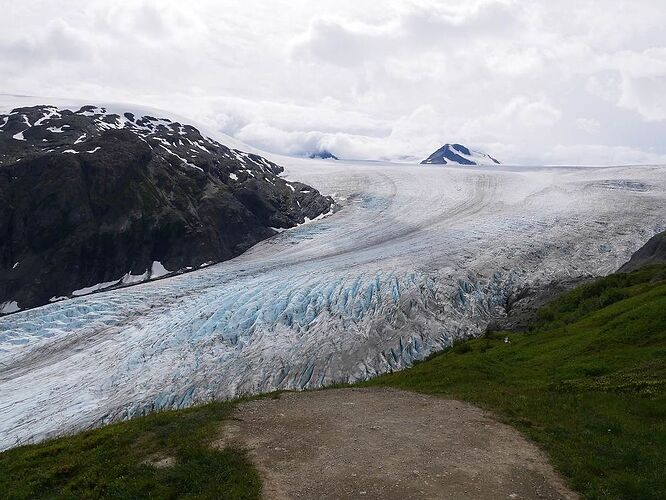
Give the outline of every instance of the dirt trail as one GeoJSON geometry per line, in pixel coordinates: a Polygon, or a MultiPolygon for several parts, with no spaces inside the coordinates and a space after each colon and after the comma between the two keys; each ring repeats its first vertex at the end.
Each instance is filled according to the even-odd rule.
{"type": "Polygon", "coordinates": [[[487,413],[467,403],[390,389],[341,389],[299,393],[285,393],[278,399],[263,399],[239,405],[232,421],[226,424],[218,446],[236,444],[247,447],[263,479],[265,498],[332,498],[393,499],[423,498],[452,499],[549,499],[576,498],[549,464],[544,454],[512,428],[498,422],[487,413]]]}

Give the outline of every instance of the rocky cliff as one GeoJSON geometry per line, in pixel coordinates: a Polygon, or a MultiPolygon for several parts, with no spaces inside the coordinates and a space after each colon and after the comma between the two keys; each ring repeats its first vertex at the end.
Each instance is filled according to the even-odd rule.
{"type": "Polygon", "coordinates": [[[5,313],[39,305],[67,296],[84,294],[100,289],[137,282],[231,258],[282,228],[288,228],[331,211],[333,201],[309,186],[280,178],[283,168],[259,156],[231,149],[201,134],[196,128],[169,120],[129,113],[115,114],[105,109],[87,105],[75,111],[46,106],[16,109],[0,118],[0,309],[5,313]]]}

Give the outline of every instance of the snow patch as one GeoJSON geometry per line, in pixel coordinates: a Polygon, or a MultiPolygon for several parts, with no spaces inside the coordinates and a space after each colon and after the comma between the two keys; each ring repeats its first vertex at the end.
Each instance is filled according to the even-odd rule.
{"type": "Polygon", "coordinates": [[[58,110],[58,109],[52,106],[49,106],[45,108],[45,112],[43,116],[36,121],[35,120],[34,126],[38,126],[40,125],[45,121],[55,117],[55,118],[59,118],[61,115],[58,110]]]}
{"type": "Polygon", "coordinates": [[[16,301],[8,301],[1,304],[0,305],[0,314],[8,314],[20,311],[21,309],[16,301]]]}
{"type": "Polygon", "coordinates": [[[121,284],[132,284],[139,283],[145,281],[149,278],[149,273],[147,270],[142,274],[138,275],[134,275],[129,272],[125,274],[121,280],[121,284]]]}
{"type": "MultiPolygon", "coordinates": [[[[192,168],[196,169],[204,173],[203,169],[195,165],[190,163],[186,160],[166,147],[162,146],[163,149],[177,158],[184,164],[189,167],[192,168]]],[[[161,140],[165,143],[167,141],[161,140]]]]}
{"type": "Polygon", "coordinates": [[[160,277],[168,274],[172,271],[168,271],[159,261],[154,261],[152,264],[150,275],[151,279],[159,278],[160,277]]]}
{"type": "Polygon", "coordinates": [[[298,225],[300,226],[313,222],[318,221],[333,214],[334,213],[333,208],[334,207],[330,207],[328,211],[324,212],[312,219],[306,216],[305,221],[301,224],[298,225]]]}
{"type": "Polygon", "coordinates": [[[85,295],[101,290],[105,289],[117,284],[121,280],[115,280],[113,281],[100,283],[87,287],[72,291],[72,296],[80,296],[85,295]]]}
{"type": "Polygon", "coordinates": [[[27,125],[27,128],[22,131],[18,133],[13,135],[12,137],[17,140],[25,141],[27,139],[25,139],[23,134],[31,127],[31,125],[28,119],[25,115],[22,115],[25,125],[27,125]]]}
{"type": "Polygon", "coordinates": [[[62,125],[64,126],[56,127],[47,127],[47,131],[54,133],[64,133],[64,128],[68,128],[70,126],[66,125],[62,125]]]}

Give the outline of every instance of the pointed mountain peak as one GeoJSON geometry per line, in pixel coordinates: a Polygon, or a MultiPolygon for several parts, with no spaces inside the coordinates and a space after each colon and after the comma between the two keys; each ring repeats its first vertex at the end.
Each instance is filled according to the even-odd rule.
{"type": "Polygon", "coordinates": [[[484,165],[499,164],[500,162],[488,154],[478,151],[472,150],[461,144],[453,143],[455,144],[446,144],[432,154],[420,163],[423,164],[442,164],[465,165],[484,165]]]}

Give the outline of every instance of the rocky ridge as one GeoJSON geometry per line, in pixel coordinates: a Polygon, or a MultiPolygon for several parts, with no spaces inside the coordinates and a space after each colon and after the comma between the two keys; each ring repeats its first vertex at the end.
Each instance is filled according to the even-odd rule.
{"type": "Polygon", "coordinates": [[[666,232],[662,232],[655,235],[651,238],[639,249],[632,255],[631,259],[620,268],[618,272],[630,272],[647,265],[666,263],[666,232]]]}
{"type": "Polygon", "coordinates": [[[194,127],[164,118],[112,112],[103,107],[84,106],[74,111],[46,105],[18,108],[0,118],[0,313],[7,313],[115,286],[127,285],[229,259],[278,232],[332,212],[333,200],[304,184],[282,179],[282,167],[260,156],[232,149],[204,135],[194,127]]]}

